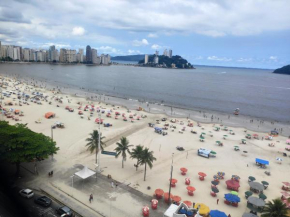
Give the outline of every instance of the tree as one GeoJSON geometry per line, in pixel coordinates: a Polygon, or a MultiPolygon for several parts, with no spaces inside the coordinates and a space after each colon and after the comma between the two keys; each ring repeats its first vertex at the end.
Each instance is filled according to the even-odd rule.
{"type": "Polygon", "coordinates": [[[23,162],[35,162],[35,172],[37,173],[37,164],[36,162],[47,158],[52,154],[56,154],[59,149],[56,145],[56,143],[52,141],[50,137],[46,136],[41,133],[36,133],[27,128],[26,124],[17,124],[14,126],[9,125],[8,122],[1,121],[0,128],[0,142],[1,146],[0,153],[1,159],[16,165],[16,176],[19,176],[20,168],[20,164],[23,162]]]}
{"type": "Polygon", "coordinates": [[[146,175],[147,163],[150,169],[153,167],[153,161],[157,159],[153,156],[154,151],[153,153],[153,151],[149,151],[148,147],[143,150],[139,163],[140,161],[140,165],[145,165],[144,178],[144,182],[146,178],[146,175]]]}
{"type": "Polygon", "coordinates": [[[139,145],[137,146],[135,147],[137,148],[132,149],[131,156],[132,159],[137,159],[137,161],[136,165],[134,165],[136,168],[136,172],[139,166],[140,162],[140,161],[143,151],[143,146],[139,145]]]}
{"type": "Polygon", "coordinates": [[[119,142],[115,143],[117,144],[117,148],[116,146],[115,150],[117,153],[115,157],[118,158],[119,155],[122,155],[122,168],[124,168],[124,160],[125,162],[127,157],[126,153],[131,153],[129,149],[132,145],[129,145],[129,141],[126,137],[122,137],[119,142]]]}
{"type": "Polygon", "coordinates": [[[282,199],[275,199],[272,201],[267,202],[262,212],[263,214],[260,216],[265,217],[287,217],[287,210],[286,205],[280,200],[282,199]]]}
{"type": "MultiPolygon", "coordinates": [[[[87,150],[90,150],[91,153],[93,153],[95,149],[96,151],[96,164],[97,162],[97,157],[99,150],[98,146],[99,142],[99,134],[98,130],[94,130],[93,133],[89,133],[90,137],[85,140],[89,143],[86,144],[86,146],[88,146],[87,150]]],[[[105,149],[103,147],[104,143],[101,141],[106,137],[102,137],[101,135],[100,140],[100,144],[101,150],[105,149]]]]}

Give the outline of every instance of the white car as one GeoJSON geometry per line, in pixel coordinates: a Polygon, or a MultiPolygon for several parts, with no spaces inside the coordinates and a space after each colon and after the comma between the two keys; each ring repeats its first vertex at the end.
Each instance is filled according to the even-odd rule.
{"type": "Polygon", "coordinates": [[[29,199],[30,198],[34,196],[34,194],[32,190],[28,189],[23,189],[19,191],[19,194],[24,197],[29,199]]]}

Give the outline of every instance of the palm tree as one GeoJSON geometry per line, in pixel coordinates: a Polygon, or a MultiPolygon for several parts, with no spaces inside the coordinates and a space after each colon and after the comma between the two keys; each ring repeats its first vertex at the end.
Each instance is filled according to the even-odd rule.
{"type": "MultiPolygon", "coordinates": [[[[93,153],[95,149],[96,151],[96,164],[97,162],[97,155],[99,151],[98,147],[99,139],[99,134],[98,130],[94,130],[93,133],[90,133],[90,137],[85,140],[89,143],[87,143],[86,146],[88,146],[87,150],[90,150],[91,153],[93,153]]],[[[103,147],[104,143],[101,141],[106,137],[102,137],[101,135],[100,140],[100,144],[101,150],[105,149],[103,147]]]]}
{"type": "Polygon", "coordinates": [[[132,159],[137,159],[137,161],[136,165],[134,165],[136,168],[136,172],[140,163],[139,161],[140,161],[143,151],[143,146],[139,145],[137,146],[135,147],[137,148],[132,149],[131,156],[132,159]]]}
{"type": "Polygon", "coordinates": [[[287,213],[286,205],[280,200],[282,199],[274,199],[272,203],[272,201],[267,202],[262,212],[263,214],[260,216],[265,217],[286,217],[288,216],[287,213]]]}
{"type": "Polygon", "coordinates": [[[124,160],[125,162],[127,157],[126,152],[130,154],[131,153],[129,149],[132,145],[129,145],[129,141],[126,137],[122,137],[119,142],[115,143],[117,144],[117,148],[116,146],[115,150],[117,153],[115,157],[118,158],[118,157],[121,153],[122,157],[122,168],[124,168],[124,160]]]}
{"type": "Polygon", "coordinates": [[[145,164],[144,178],[144,182],[146,179],[146,175],[147,163],[150,169],[153,167],[153,161],[157,159],[153,156],[153,151],[149,151],[149,149],[147,148],[145,148],[142,153],[141,155],[140,162],[139,160],[140,164],[140,165],[144,165],[145,164]]]}

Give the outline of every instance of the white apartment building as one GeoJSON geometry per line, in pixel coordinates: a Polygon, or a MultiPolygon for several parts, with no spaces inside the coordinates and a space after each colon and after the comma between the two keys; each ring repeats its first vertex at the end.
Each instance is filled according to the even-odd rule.
{"type": "Polygon", "coordinates": [[[66,50],[66,55],[65,53],[66,58],[66,62],[71,63],[76,62],[76,50],[66,50]]]}
{"type": "Polygon", "coordinates": [[[1,47],[0,56],[4,58],[7,57],[7,52],[8,46],[6,45],[1,45],[1,47]]]}
{"type": "Polygon", "coordinates": [[[23,61],[29,62],[30,58],[30,54],[31,50],[27,48],[23,49],[23,61]]]}
{"type": "Polygon", "coordinates": [[[154,63],[157,64],[159,63],[159,58],[160,57],[156,56],[154,58],[154,63]]]}
{"type": "Polygon", "coordinates": [[[92,60],[93,64],[98,64],[98,60],[97,51],[96,49],[93,49],[91,50],[92,54],[92,60]]]}
{"type": "Polygon", "coordinates": [[[147,64],[148,62],[148,54],[145,54],[144,64],[147,64]]]}

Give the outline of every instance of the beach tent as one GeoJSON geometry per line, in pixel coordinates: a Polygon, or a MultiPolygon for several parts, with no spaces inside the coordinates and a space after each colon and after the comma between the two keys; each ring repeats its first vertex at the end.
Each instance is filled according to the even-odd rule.
{"type": "Polygon", "coordinates": [[[257,158],[256,159],[256,164],[267,165],[269,165],[269,161],[257,158]]]}
{"type": "Polygon", "coordinates": [[[203,149],[205,148],[201,148],[199,149],[198,150],[198,155],[201,156],[209,158],[210,156],[211,150],[203,149]]]}
{"type": "Polygon", "coordinates": [[[47,112],[46,114],[45,112],[45,118],[47,118],[47,119],[55,117],[55,113],[51,112],[47,112]]]}
{"type": "Polygon", "coordinates": [[[178,209],[178,205],[172,204],[170,206],[165,212],[163,216],[164,217],[173,217],[173,214],[176,213],[177,209],[178,209]]]}
{"type": "Polygon", "coordinates": [[[95,172],[92,170],[91,170],[85,166],[81,171],[75,173],[75,175],[76,175],[81,178],[84,179],[86,179],[94,175],[95,174],[97,173],[95,172]]]}

